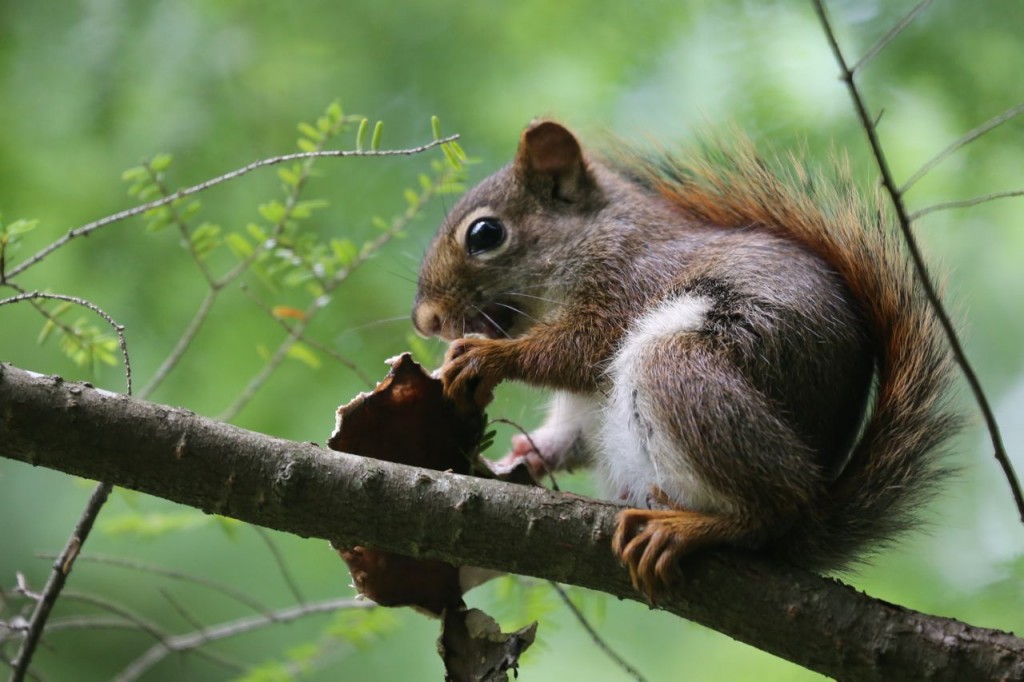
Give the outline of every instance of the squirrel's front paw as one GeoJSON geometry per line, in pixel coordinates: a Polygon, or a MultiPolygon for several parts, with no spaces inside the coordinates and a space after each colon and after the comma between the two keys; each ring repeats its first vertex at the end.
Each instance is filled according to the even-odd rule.
{"type": "Polygon", "coordinates": [[[440,377],[443,383],[445,394],[461,408],[482,409],[493,400],[493,389],[501,379],[498,366],[493,360],[495,356],[494,345],[500,342],[484,338],[462,338],[452,342],[446,354],[445,360],[440,370],[440,377]]]}

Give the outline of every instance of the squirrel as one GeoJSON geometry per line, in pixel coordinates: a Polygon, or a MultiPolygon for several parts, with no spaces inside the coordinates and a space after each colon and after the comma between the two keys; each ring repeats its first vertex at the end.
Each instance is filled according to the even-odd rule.
{"type": "Polygon", "coordinates": [[[487,405],[496,384],[507,379],[556,391],[545,424],[528,436],[515,435],[506,465],[523,459],[537,475],[584,464],[595,466],[611,497],[627,505],[617,518],[612,546],[637,588],[653,602],[657,591],[670,587],[679,557],[702,547],[724,546],[753,550],[820,572],[842,570],[911,525],[915,514],[944,472],[934,452],[958,425],[943,399],[952,374],[948,348],[899,239],[877,204],[858,197],[847,180],[825,183],[794,158],[785,171],[773,170],[746,142],[708,149],[689,160],[675,153],[586,155],[574,134],[557,122],[542,119],[524,130],[515,159],[464,195],[450,211],[421,263],[412,318],[417,332],[451,341],[439,373],[448,396],[464,405],[487,405]]]}

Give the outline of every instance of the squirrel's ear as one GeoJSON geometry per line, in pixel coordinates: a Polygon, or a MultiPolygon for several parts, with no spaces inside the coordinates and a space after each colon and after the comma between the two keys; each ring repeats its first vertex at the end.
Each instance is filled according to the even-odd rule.
{"type": "Polygon", "coordinates": [[[514,164],[517,172],[531,185],[538,181],[551,188],[553,197],[569,201],[578,200],[592,185],[592,180],[586,166],[580,145],[574,135],[563,126],[552,121],[541,121],[532,124],[523,132],[514,164]]]}

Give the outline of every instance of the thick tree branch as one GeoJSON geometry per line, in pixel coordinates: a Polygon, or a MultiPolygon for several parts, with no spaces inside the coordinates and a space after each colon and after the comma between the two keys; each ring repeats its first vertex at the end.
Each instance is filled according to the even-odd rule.
{"type": "MultiPolygon", "coordinates": [[[[0,369],[0,455],[153,494],[210,512],[301,535],[335,540],[344,545],[362,544],[410,555],[497,569],[583,586],[622,598],[639,599],[608,547],[617,507],[571,495],[364,459],[259,434],[197,416],[187,411],[146,402],[2,365],[0,369]]],[[[676,589],[657,606],[839,680],[914,679],[955,680],[1024,678],[1024,641],[1008,634],[918,613],[874,599],[835,581],[751,557],[716,551],[687,560],[676,589]]],[[[325,432],[333,416],[325,408],[325,432]]]]}

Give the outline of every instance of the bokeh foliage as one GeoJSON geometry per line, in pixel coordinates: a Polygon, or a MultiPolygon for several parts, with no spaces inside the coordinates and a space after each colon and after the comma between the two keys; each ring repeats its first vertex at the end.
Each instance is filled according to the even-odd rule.
{"type": "MultiPolygon", "coordinates": [[[[317,117],[336,98],[349,111],[385,122],[380,145],[392,149],[430,141],[433,113],[479,163],[468,170],[476,178],[508,160],[522,126],[536,115],[555,115],[606,145],[614,134],[669,145],[705,130],[738,124],[763,144],[784,149],[800,144],[823,160],[836,148],[851,157],[858,177],[870,185],[875,171],[810,4],[796,0],[760,2],[345,2],[260,3],[93,0],[74,3],[0,1],[0,214],[21,240],[15,263],[73,227],[124,208],[153,191],[156,174],[170,191],[295,147],[298,135],[311,141],[317,117]]],[[[981,4],[937,2],[866,70],[860,82],[881,120],[881,137],[900,179],[962,133],[1022,100],[1024,6],[1017,0],[989,0],[981,4]]],[[[949,458],[963,473],[929,513],[932,526],[851,579],[879,597],[977,624],[1021,630],[1024,536],[979,428],[958,439],[949,458]]],[[[969,350],[999,411],[1017,467],[1024,470],[1024,352],[1022,199],[930,215],[917,226],[926,250],[941,264],[947,297],[961,320],[969,350]]],[[[174,345],[209,288],[170,216],[170,224],[153,231],[142,218],[112,226],[69,245],[26,274],[20,285],[86,297],[125,325],[137,385],[146,384],[174,345]]],[[[275,607],[295,602],[260,536],[245,526],[218,522],[143,496],[119,492],[108,507],[88,552],[132,557],[229,582],[275,607]]],[[[326,660],[332,667],[307,672],[312,679],[437,679],[434,624],[414,614],[397,612],[352,625],[359,614],[314,618],[218,644],[214,649],[257,667],[261,679],[274,679],[288,661],[326,660]]],[[[408,347],[409,310],[418,258],[451,197],[439,197],[337,290],[308,333],[377,377],[384,359],[408,347]]],[[[436,153],[397,159],[322,159],[303,189],[306,256],[346,260],[407,205],[404,189],[418,191],[436,153]]],[[[583,608],[611,645],[651,679],[816,679],[808,673],[661,613],[587,596],[583,608]]],[[[226,411],[286,332],[238,286],[229,286],[181,364],[151,397],[213,416],[226,411]]],[[[0,583],[9,588],[17,570],[38,587],[49,565],[32,554],[61,546],[88,493],[87,485],[5,460],[0,465],[0,583]]],[[[298,440],[324,441],[333,424],[333,408],[366,386],[356,373],[317,350],[306,347],[283,364],[233,421],[249,428],[298,440]]],[[[514,627],[540,616],[542,644],[526,657],[526,679],[622,679],[546,588],[503,581],[473,597],[514,627]]],[[[280,220],[293,169],[260,171],[202,194],[191,247],[210,251],[202,261],[221,273],[280,220]]],[[[1024,186],[1024,121],[1012,121],[949,158],[907,195],[911,208],[1024,186]]],[[[51,340],[38,344],[45,320],[27,304],[0,309],[0,360],[122,391],[121,369],[99,357],[77,364],[51,340]]],[[[106,679],[151,643],[138,633],[113,630],[59,637],[38,655],[48,679],[106,679]]],[[[175,632],[193,629],[162,595],[158,579],[122,568],[83,562],[72,575],[71,590],[113,597],[175,632]]],[[[338,558],[321,542],[276,537],[307,599],[345,595],[348,579],[338,558]]],[[[908,2],[848,0],[829,4],[846,51],[864,51],[913,5],[908,2]]],[[[251,294],[280,312],[305,308],[311,281],[285,282],[267,273],[246,279],[251,294]]],[[[175,597],[206,623],[239,616],[238,604],[174,585],[175,597]]],[[[504,387],[491,414],[531,425],[539,417],[533,392],[504,387]]],[[[224,679],[226,670],[195,657],[161,664],[147,679],[224,679]]],[[[60,317],[72,326],[90,313],[74,308],[60,317]]],[[[353,147],[354,128],[333,143],[353,147]]],[[[567,483],[586,491],[585,477],[567,483]]]]}

